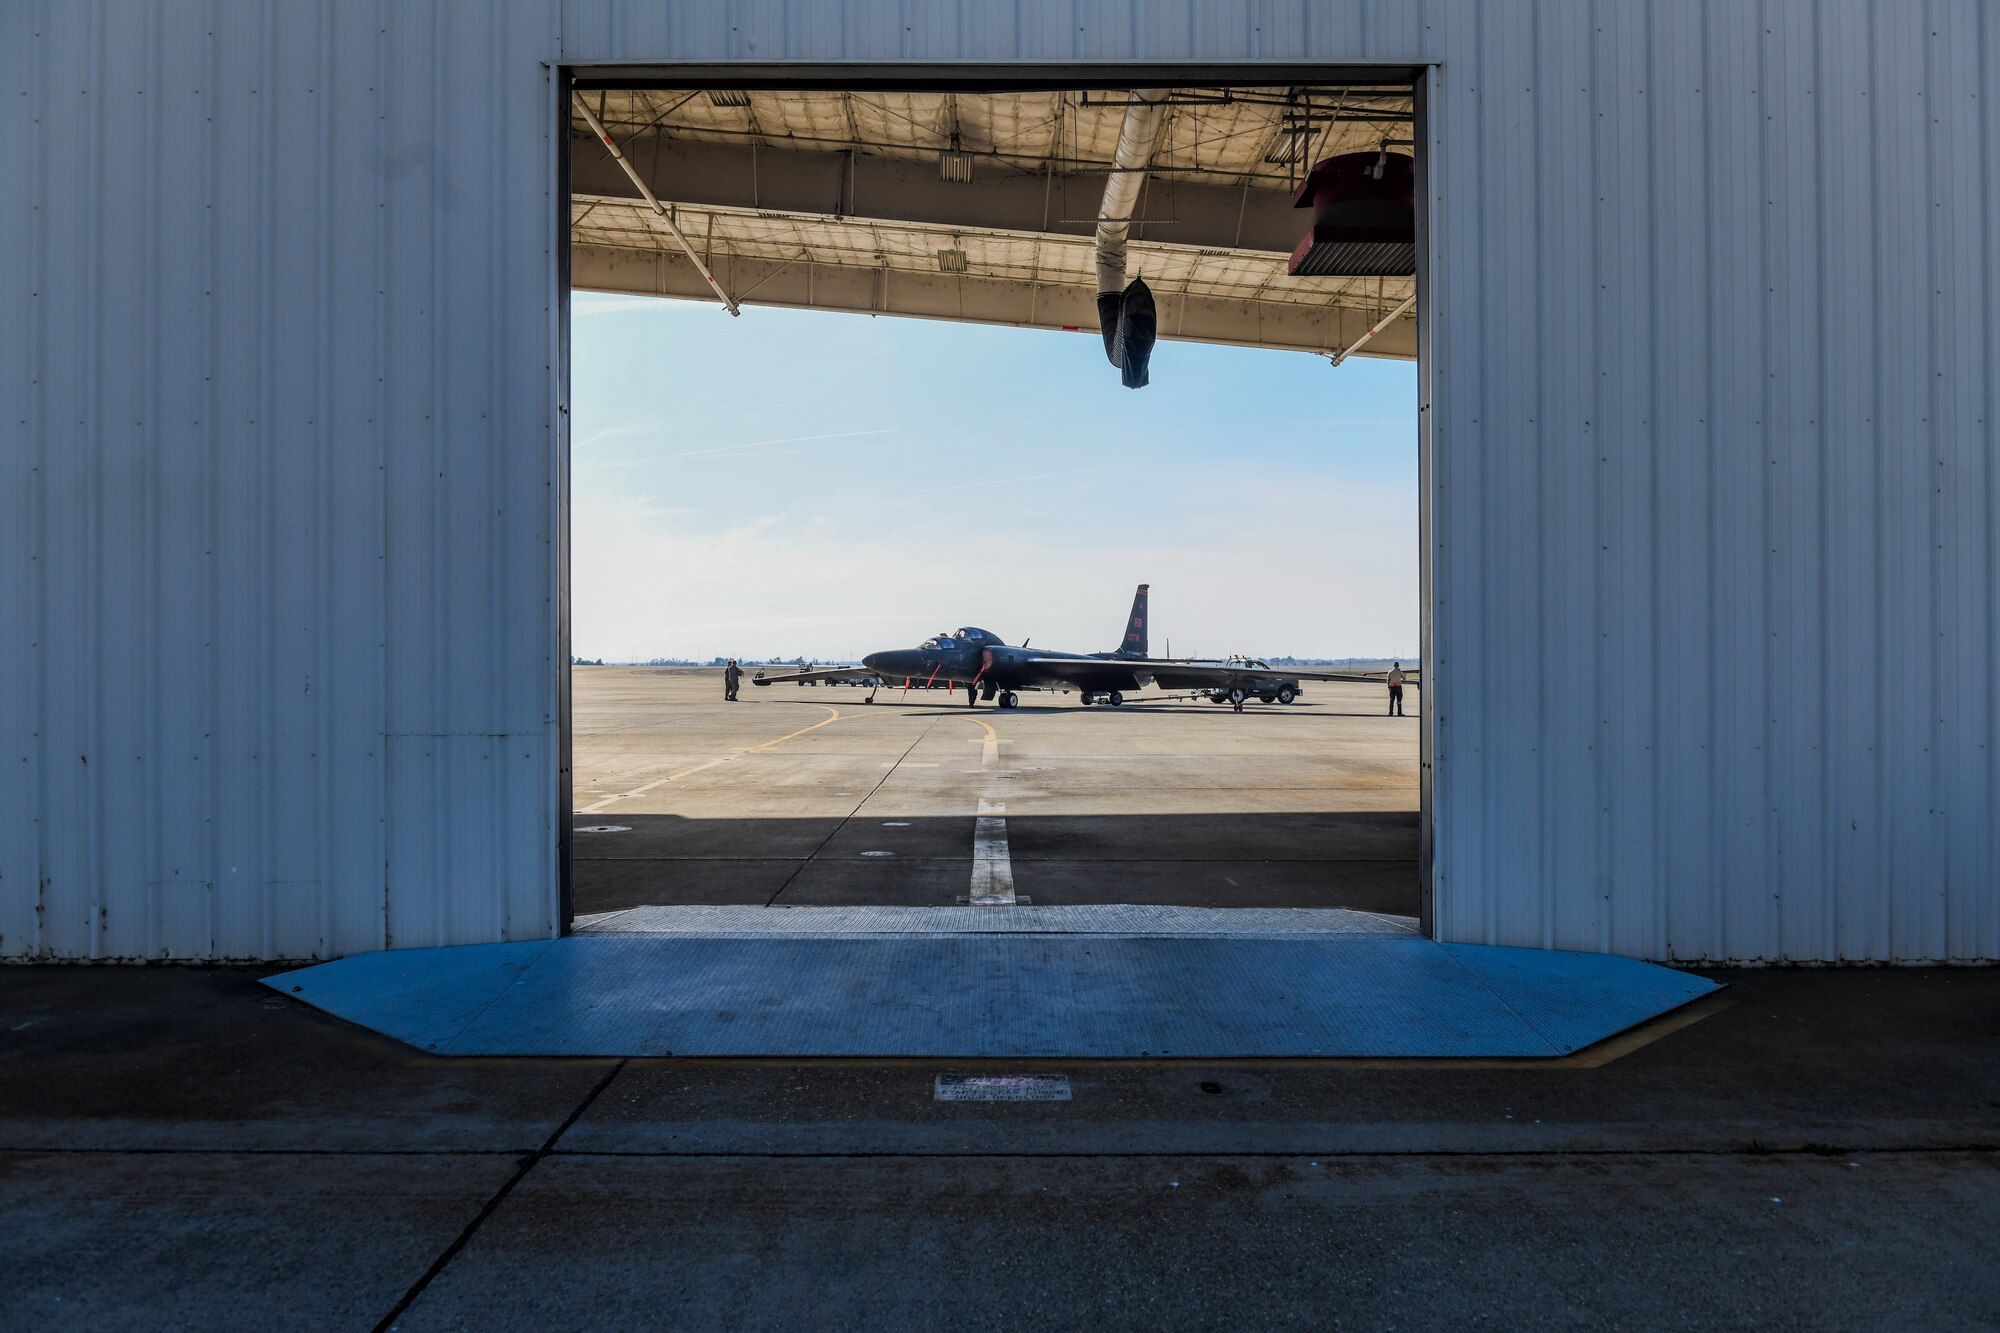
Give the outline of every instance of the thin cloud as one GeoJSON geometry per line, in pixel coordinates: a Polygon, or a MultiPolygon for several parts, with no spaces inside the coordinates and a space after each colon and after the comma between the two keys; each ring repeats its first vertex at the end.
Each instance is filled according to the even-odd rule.
{"type": "Polygon", "coordinates": [[[833,433],[795,437],[787,437],[747,442],[668,455],[662,455],[630,460],[592,460],[597,466],[612,467],[630,467],[785,444],[874,436],[897,433],[895,429],[882,429],[833,433]]]}
{"type": "Polygon", "coordinates": [[[1032,481],[1090,474],[1100,469],[1080,469],[996,479],[916,490],[907,494],[914,496],[1032,481]]]}

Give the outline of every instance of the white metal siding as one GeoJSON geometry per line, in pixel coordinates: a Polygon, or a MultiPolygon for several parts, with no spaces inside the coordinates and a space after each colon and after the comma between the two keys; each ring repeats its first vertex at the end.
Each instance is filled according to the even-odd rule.
{"type": "Polygon", "coordinates": [[[1437,325],[1436,914],[1444,938],[1706,960],[1991,958],[2000,952],[1995,835],[1995,646],[1994,305],[1995,79],[2000,16],[1978,3],[1574,4],[1453,7],[1439,32],[1437,325]]]}
{"type": "Polygon", "coordinates": [[[0,261],[5,425],[0,606],[0,954],[69,957],[303,958],[399,945],[542,937],[553,933],[556,775],[548,282],[552,208],[545,61],[558,43],[551,7],[70,3],[0,11],[0,94],[6,105],[0,261]]]}
{"type": "Polygon", "coordinates": [[[662,3],[465,4],[212,6],[203,25],[172,4],[50,5],[0,16],[8,121],[0,151],[9,179],[0,304],[29,314],[7,326],[0,738],[0,952],[288,954],[547,933],[553,908],[555,746],[548,395],[546,86],[535,62],[1433,61],[1434,637],[1436,920],[1443,937],[1698,960],[2000,957],[1995,370],[2000,350],[2000,15],[1978,0],[1287,0],[662,3]]]}

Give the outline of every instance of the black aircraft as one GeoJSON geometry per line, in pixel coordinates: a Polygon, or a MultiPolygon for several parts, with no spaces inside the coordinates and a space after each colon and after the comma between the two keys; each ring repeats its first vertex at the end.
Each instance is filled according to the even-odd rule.
{"type": "Polygon", "coordinates": [[[1148,584],[1138,587],[1120,648],[1106,653],[1078,654],[1009,646],[989,631],[971,627],[937,635],[917,647],[868,654],[862,666],[763,677],[752,682],[760,686],[797,681],[871,679],[895,687],[963,689],[970,707],[983,698],[1007,709],[1019,706],[1019,692],[1030,690],[1075,691],[1083,704],[1123,705],[1127,692],[1150,685],[1239,702],[1255,697],[1290,702],[1302,680],[1384,683],[1384,675],[1274,668],[1246,659],[1218,662],[1149,658],[1147,650],[1148,584]]]}

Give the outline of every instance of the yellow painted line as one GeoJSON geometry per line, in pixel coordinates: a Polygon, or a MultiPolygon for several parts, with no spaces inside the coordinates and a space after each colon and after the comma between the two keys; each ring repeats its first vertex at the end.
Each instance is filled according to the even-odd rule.
{"type": "MultiPolygon", "coordinates": [[[[635,788],[609,796],[576,810],[577,814],[595,813],[618,801],[638,796],[664,785],[720,765],[729,759],[717,759],[689,768],[635,788]]],[[[825,709],[831,714],[827,719],[775,739],[750,747],[737,747],[731,755],[768,750],[787,741],[830,724],[842,717],[837,708],[822,704],[810,705],[825,709]]]]}
{"type": "Polygon", "coordinates": [[[1374,1057],[1320,1059],[1284,1059],[1262,1062],[1273,1066],[1331,1064],[1361,1068],[1410,1069],[1504,1069],[1526,1071],[1554,1071],[1601,1068],[1673,1033],[1692,1026],[1734,1005],[1730,997],[1713,993],[1576,1053],[1563,1057],[1469,1058],[1396,1058],[1374,1057]]]}
{"type": "Polygon", "coordinates": [[[1675,1032],[1691,1026],[1733,1005],[1734,1001],[1724,995],[1712,994],[1617,1036],[1595,1044],[1584,1051],[1556,1063],[1573,1068],[1591,1068],[1603,1066],[1675,1032]]]}
{"type": "MultiPolygon", "coordinates": [[[[677,781],[683,778],[716,766],[728,760],[714,760],[693,767],[671,775],[661,782],[668,782],[677,781]]],[[[660,785],[659,782],[651,785],[660,785]]]]}
{"type": "Polygon", "coordinates": [[[998,767],[1000,740],[994,727],[975,718],[970,719],[984,731],[981,765],[982,770],[990,771],[998,767]]]}
{"type": "Polygon", "coordinates": [[[580,809],[577,813],[593,813],[612,802],[640,795],[666,784],[719,765],[728,760],[714,760],[689,768],[635,788],[611,795],[598,802],[580,809]]]}
{"type": "Polygon", "coordinates": [[[639,795],[654,786],[661,785],[657,782],[645,787],[618,793],[605,797],[591,804],[578,808],[574,813],[579,814],[596,813],[618,801],[639,795]]]}
{"type": "Polygon", "coordinates": [[[834,706],[820,704],[815,704],[810,706],[825,708],[831,714],[827,719],[767,742],[751,747],[741,747],[735,752],[742,753],[765,751],[792,739],[831,724],[842,716],[834,706]]]}

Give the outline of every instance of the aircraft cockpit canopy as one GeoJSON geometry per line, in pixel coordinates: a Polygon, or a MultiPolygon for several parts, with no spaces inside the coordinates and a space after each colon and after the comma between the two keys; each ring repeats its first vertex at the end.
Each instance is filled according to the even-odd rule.
{"type": "Polygon", "coordinates": [[[962,627],[955,632],[947,631],[941,632],[920,644],[920,650],[950,650],[967,646],[999,646],[1004,643],[996,634],[973,627],[962,627]]]}

